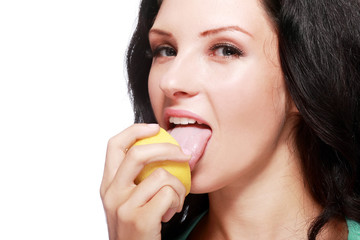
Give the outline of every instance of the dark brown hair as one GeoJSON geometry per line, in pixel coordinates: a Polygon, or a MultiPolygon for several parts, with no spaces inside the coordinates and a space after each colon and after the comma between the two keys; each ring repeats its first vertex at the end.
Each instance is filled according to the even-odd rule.
{"type": "MultiPolygon", "coordinates": [[[[360,95],[360,2],[356,0],[262,0],[262,3],[278,34],[280,60],[287,88],[291,97],[299,111],[297,126],[294,131],[297,149],[300,154],[304,180],[315,200],[323,207],[323,211],[313,222],[308,235],[309,239],[314,240],[322,227],[330,220],[335,218],[341,220],[350,219],[360,222],[360,132],[359,121],[360,111],[359,107],[360,95]]],[[[158,0],[143,0],[140,5],[139,20],[128,50],[127,61],[129,93],[132,99],[135,116],[135,122],[156,122],[149,99],[147,81],[152,60],[148,53],[150,49],[148,37],[148,33],[159,10],[158,0]]],[[[163,236],[170,239],[179,232],[186,228],[189,221],[206,207],[208,203],[204,196],[190,195],[186,200],[183,213],[179,214],[163,227],[163,236]]]]}

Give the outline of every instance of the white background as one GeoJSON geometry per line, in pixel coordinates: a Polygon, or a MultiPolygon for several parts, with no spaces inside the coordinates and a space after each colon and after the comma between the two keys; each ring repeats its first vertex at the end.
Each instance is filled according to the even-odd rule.
{"type": "Polygon", "coordinates": [[[127,94],[124,63],[125,51],[136,22],[139,0],[120,1],[109,0],[0,0],[0,239],[52,239],[108,239],[105,218],[99,194],[99,187],[101,182],[106,146],[108,139],[128,126],[133,122],[133,116],[127,94]]]}

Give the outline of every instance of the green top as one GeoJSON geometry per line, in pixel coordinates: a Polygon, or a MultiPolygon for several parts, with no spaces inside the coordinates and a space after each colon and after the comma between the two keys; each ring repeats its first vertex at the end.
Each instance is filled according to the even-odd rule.
{"type": "Polygon", "coordinates": [[[349,233],[348,236],[348,240],[360,240],[360,225],[359,223],[352,220],[348,220],[347,218],[347,224],[349,233]]]}
{"type": "MultiPolygon", "coordinates": [[[[359,223],[352,220],[348,220],[347,218],[346,223],[347,221],[348,231],[348,240],[360,240],[360,225],[359,223]]],[[[177,238],[177,240],[186,240],[192,231],[199,222],[207,213],[207,211],[203,213],[198,217],[197,217],[191,225],[182,235],[177,238]]]]}

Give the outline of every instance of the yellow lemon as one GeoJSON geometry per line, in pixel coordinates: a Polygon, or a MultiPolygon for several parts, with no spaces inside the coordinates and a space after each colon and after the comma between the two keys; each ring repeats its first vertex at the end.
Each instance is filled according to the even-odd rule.
{"type": "MultiPolygon", "coordinates": [[[[189,165],[187,162],[178,162],[167,160],[163,161],[160,161],[147,164],[138,175],[135,180],[135,184],[138,184],[151,174],[155,170],[158,168],[162,168],[164,169],[179,179],[184,185],[186,189],[186,196],[190,192],[191,184],[191,173],[189,165]]],[[[158,134],[154,136],[148,138],[142,139],[137,141],[134,145],[142,145],[158,143],[171,143],[180,146],[173,137],[162,128],[161,127],[158,134]]]]}

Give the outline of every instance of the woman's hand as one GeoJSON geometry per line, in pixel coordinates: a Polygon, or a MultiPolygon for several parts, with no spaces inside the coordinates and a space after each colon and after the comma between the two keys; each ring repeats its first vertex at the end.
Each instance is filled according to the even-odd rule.
{"type": "Polygon", "coordinates": [[[174,214],[182,209],[186,191],[182,183],[175,177],[163,169],[158,169],[138,185],[134,185],[134,180],[145,165],[150,162],[166,160],[183,161],[189,161],[189,156],[185,155],[178,146],[168,143],[144,145],[131,147],[137,140],[143,138],[155,135],[159,130],[158,124],[135,124],[109,140],[108,145],[104,173],[100,191],[107,219],[109,235],[110,240],[152,239],[161,239],[161,222],[169,221],[174,214]]]}

